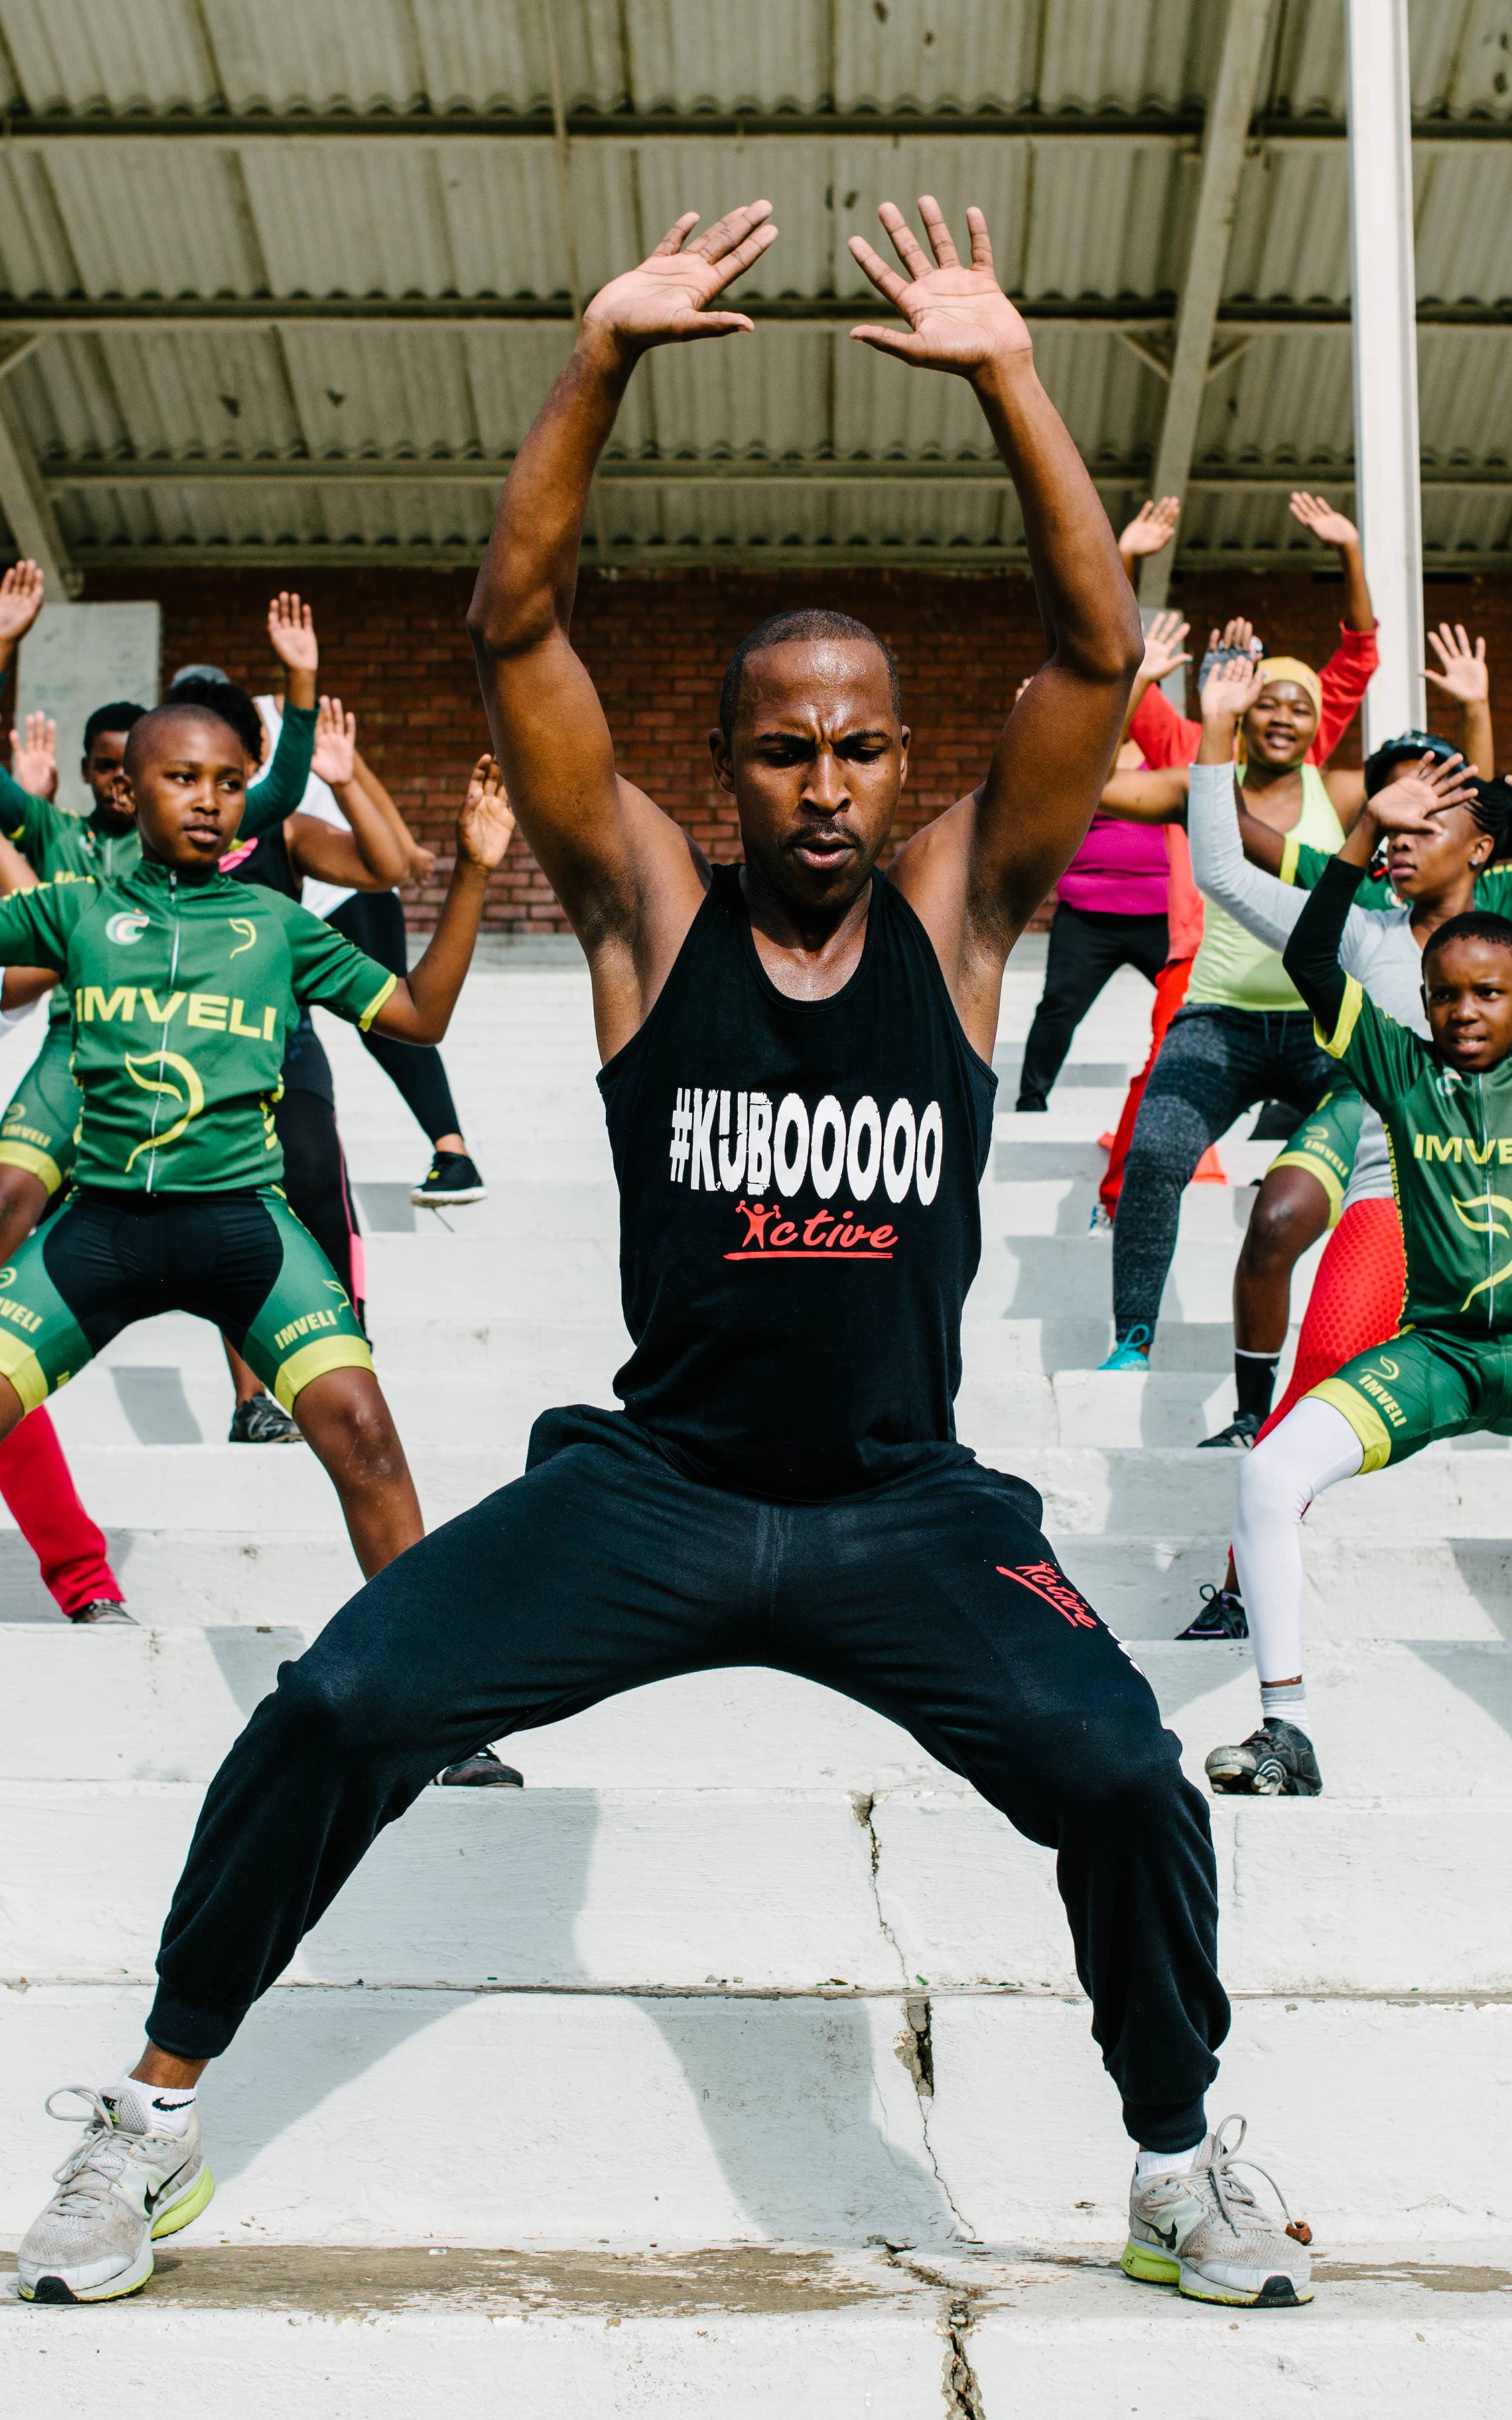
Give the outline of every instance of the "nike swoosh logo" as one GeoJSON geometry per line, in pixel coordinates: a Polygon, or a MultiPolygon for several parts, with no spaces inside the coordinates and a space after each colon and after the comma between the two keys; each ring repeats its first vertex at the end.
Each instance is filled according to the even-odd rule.
{"type": "Polygon", "coordinates": [[[144,2195],[144,2212],[149,2217],[158,2205],[183,2174],[188,2164],[187,2160],[155,2189],[146,2192],[144,2195]]]}

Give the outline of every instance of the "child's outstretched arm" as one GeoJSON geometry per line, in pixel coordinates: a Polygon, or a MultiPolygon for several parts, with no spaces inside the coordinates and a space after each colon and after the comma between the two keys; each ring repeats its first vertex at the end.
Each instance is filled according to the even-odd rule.
{"type": "Polygon", "coordinates": [[[456,823],[456,856],[449,887],[430,945],[407,978],[401,978],[372,1023],[375,1031],[412,1043],[434,1044],[442,1038],[472,958],[488,878],[503,860],[516,826],[499,765],[490,755],[476,764],[456,823]]]}

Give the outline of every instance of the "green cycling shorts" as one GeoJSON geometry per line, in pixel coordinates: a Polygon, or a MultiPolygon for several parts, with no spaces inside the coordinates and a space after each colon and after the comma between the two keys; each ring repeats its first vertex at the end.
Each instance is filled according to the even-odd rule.
{"type": "Polygon", "coordinates": [[[1328,1200],[1330,1229],[1337,1223],[1353,1164],[1365,1103],[1352,1085],[1341,1083],[1325,1094],[1311,1115],[1296,1129],[1266,1172],[1288,1167],[1303,1168],[1319,1181],[1328,1200]]]}
{"type": "Polygon", "coordinates": [[[40,1179],[50,1195],[56,1193],[67,1181],[73,1161],[83,1100],[71,1071],[71,1023],[66,1019],[52,1025],[39,1053],[0,1119],[0,1165],[15,1166],[40,1179]]]}
{"type": "Polygon", "coordinates": [[[1512,1335],[1472,1338],[1450,1329],[1409,1327],[1380,1347],[1355,1357],[1310,1391],[1311,1397],[1331,1404],[1350,1424],[1365,1449],[1364,1472],[1399,1463],[1437,1439],[1480,1430],[1512,1435],[1512,1335]]]}
{"type": "Polygon", "coordinates": [[[337,1367],[372,1368],[371,1355],[347,1294],[318,1247],[275,1187],[235,1192],[149,1195],[84,1187],[70,1196],[52,1220],[30,1235],[0,1275],[0,1368],[30,1412],[134,1322],[169,1311],[184,1311],[217,1326],[287,1409],[309,1382],[337,1367]]]}

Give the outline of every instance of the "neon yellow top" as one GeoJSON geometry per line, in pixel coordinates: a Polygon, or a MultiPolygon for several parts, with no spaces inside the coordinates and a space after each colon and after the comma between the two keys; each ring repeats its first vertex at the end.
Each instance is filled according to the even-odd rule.
{"type": "MultiPolygon", "coordinates": [[[[1280,954],[1267,947],[1212,902],[1204,901],[1204,938],[1193,968],[1186,998],[1188,1005],[1218,1005],[1257,1012],[1300,1012],[1304,1004],[1285,972],[1280,954]]],[[[1288,843],[1335,853],[1346,837],[1318,767],[1306,764],[1302,767],[1303,800],[1300,817],[1287,836],[1288,843]]],[[[1236,766],[1236,776],[1242,782],[1244,768],[1236,766]]]]}

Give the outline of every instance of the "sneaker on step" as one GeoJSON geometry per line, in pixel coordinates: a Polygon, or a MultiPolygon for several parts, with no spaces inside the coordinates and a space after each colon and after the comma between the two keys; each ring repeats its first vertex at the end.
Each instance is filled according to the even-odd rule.
{"type": "Polygon", "coordinates": [[[1236,2159],[1247,2128],[1243,2118],[1227,2118],[1207,2140],[1192,2170],[1136,2180],[1131,2189],[1129,2235],[1119,2266],[1136,2282],[1176,2285],[1183,2296],[1231,2306],[1275,2309],[1309,2303],[1313,2297],[1308,2251],[1312,2232],[1303,2222],[1292,2222],[1284,2198],[1267,2172],[1236,2159]],[[1235,2173],[1240,2165],[1266,2179],[1281,2206],[1286,2224],[1280,2227],[1262,2215],[1252,2188],[1235,2173]],[[1228,2129],[1237,2125],[1238,2133],[1228,2141],[1228,2129]]]}
{"type": "Polygon", "coordinates": [[[77,2114],[54,2109],[56,2100],[75,2096],[90,2112],[81,2142],[54,2173],[58,2189],[21,2242],[18,2257],[18,2290],[22,2300],[56,2304],[104,2302],[133,2293],[146,2284],[154,2270],[153,2242],[186,2226],[209,2202],[215,2186],[204,2156],[197,2111],[182,2135],[152,2133],[151,2086],[144,2084],[132,2091],[103,2095],[90,2087],[65,2087],[47,2101],[48,2113],[69,2122],[77,2114]]]}
{"type": "Polygon", "coordinates": [[[1142,1323],[1131,1327],[1122,1340],[1115,1344],[1114,1350],[1099,1367],[1103,1372],[1122,1371],[1149,1373],[1152,1330],[1142,1323]]]}
{"type": "Polygon", "coordinates": [[[1177,1635],[1179,1640],[1237,1640],[1249,1637],[1246,1610],[1237,1591],[1205,1583],[1200,1586],[1199,1594],[1203,1601],[1202,1610],[1183,1631],[1177,1635]]]}
{"type": "Polygon", "coordinates": [[[477,1203],[486,1199],[486,1188],[476,1166],[468,1155],[438,1150],[433,1155],[430,1169],[420,1186],[411,1190],[410,1202],[422,1206],[445,1207],[477,1203]]]}
{"type": "Polygon", "coordinates": [[[1113,1228],[1113,1218],[1100,1200],[1093,1205],[1088,1221],[1088,1233],[1094,1235],[1110,1235],[1113,1228]]]}
{"type": "Polygon", "coordinates": [[[137,1626],[122,1601],[100,1599],[91,1601],[67,1616],[68,1621],[77,1625],[116,1625],[137,1626]]]}
{"type": "Polygon", "coordinates": [[[303,1441],[301,1433],[290,1413],[266,1391],[261,1391],[236,1405],[227,1441],[258,1444],[277,1444],[303,1441]]]}
{"type": "Polygon", "coordinates": [[[1253,1447],[1263,1422],[1259,1415],[1236,1413],[1235,1417],[1225,1428],[1199,1442],[1199,1450],[1225,1448],[1246,1450],[1253,1447]]]}
{"type": "Polygon", "coordinates": [[[443,1769],[435,1777],[437,1786],[458,1787],[523,1787],[523,1776],[518,1770],[501,1762],[489,1745],[485,1745],[474,1752],[443,1769]]]}
{"type": "Polygon", "coordinates": [[[1322,1784],[1313,1744],[1304,1731],[1280,1717],[1272,1717],[1238,1745],[1214,1748],[1204,1761],[1209,1784],[1217,1793],[1233,1794],[1315,1796],[1321,1793],[1322,1784]]]}

